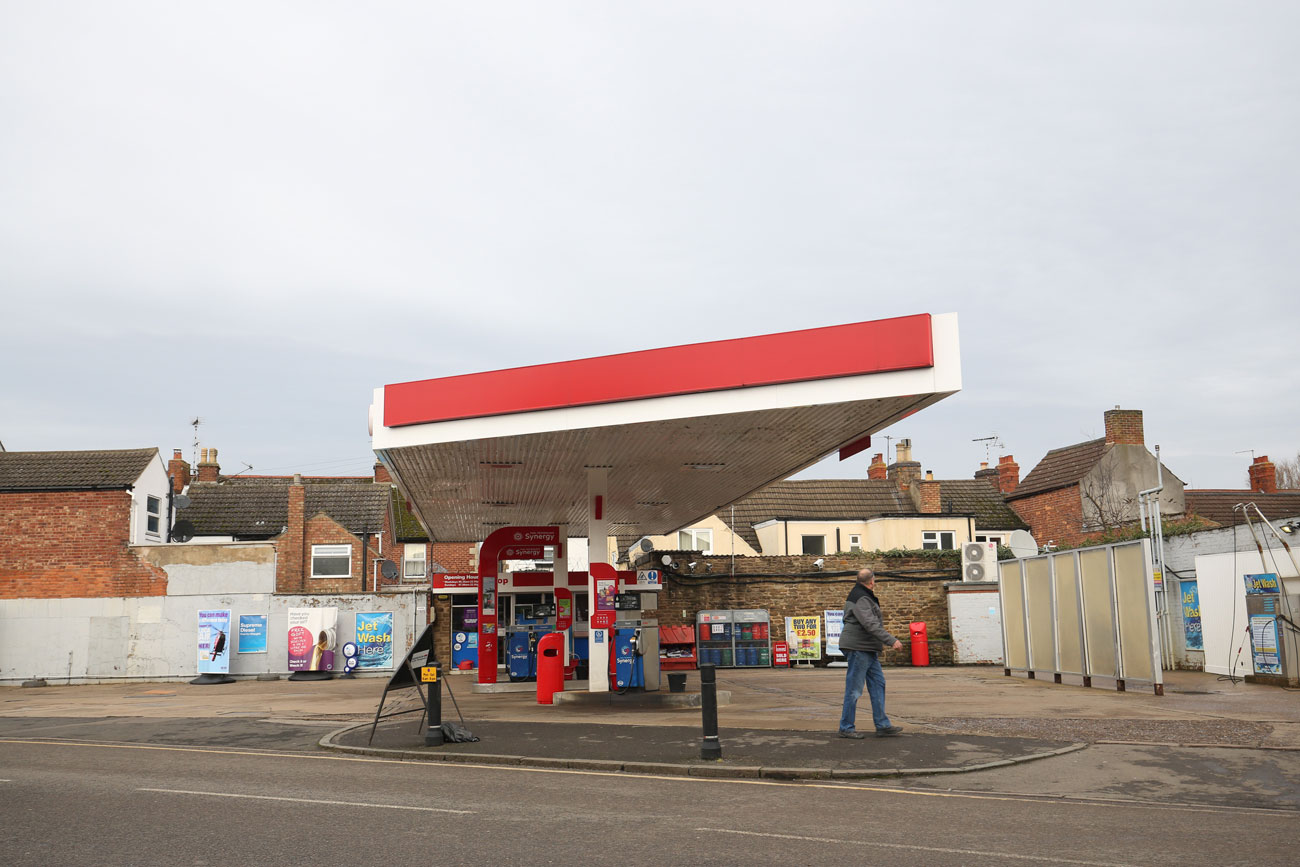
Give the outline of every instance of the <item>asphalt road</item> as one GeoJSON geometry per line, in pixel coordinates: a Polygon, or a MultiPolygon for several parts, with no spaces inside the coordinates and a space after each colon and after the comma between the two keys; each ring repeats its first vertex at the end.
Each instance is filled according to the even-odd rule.
{"type": "Polygon", "coordinates": [[[901,788],[888,785],[668,778],[575,771],[418,763],[329,754],[301,748],[306,732],[287,750],[253,746],[193,747],[180,743],[108,743],[11,733],[0,745],[0,861],[6,865],[457,864],[768,864],[882,863],[893,865],[1071,864],[1075,865],[1294,864],[1295,810],[1038,796],[996,791],[901,788]]]}

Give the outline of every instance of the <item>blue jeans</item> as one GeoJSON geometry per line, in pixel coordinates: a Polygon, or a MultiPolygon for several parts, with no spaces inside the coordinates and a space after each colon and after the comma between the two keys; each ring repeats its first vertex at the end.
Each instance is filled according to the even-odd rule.
{"type": "Polygon", "coordinates": [[[885,678],[876,652],[841,649],[847,659],[846,683],[842,715],[839,725],[840,732],[854,732],[857,704],[864,690],[864,681],[871,705],[873,720],[876,729],[890,728],[891,723],[885,712],[885,678]]]}

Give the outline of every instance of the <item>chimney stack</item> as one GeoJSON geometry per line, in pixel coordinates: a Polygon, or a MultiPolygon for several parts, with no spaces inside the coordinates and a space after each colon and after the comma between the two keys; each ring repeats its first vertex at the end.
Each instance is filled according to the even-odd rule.
{"type": "Polygon", "coordinates": [[[1273,493],[1277,492],[1276,467],[1266,456],[1261,456],[1254,459],[1249,468],[1249,474],[1250,488],[1252,492],[1267,493],[1273,493]]]}
{"type": "Polygon", "coordinates": [[[875,480],[882,480],[887,479],[888,471],[883,459],[883,454],[877,453],[873,457],[868,469],[868,479],[875,480]]]}
{"type": "Polygon", "coordinates": [[[915,498],[918,511],[924,514],[939,514],[941,510],[941,483],[933,479],[933,473],[927,473],[925,479],[917,481],[915,498]]]}
{"type": "Polygon", "coordinates": [[[217,448],[203,448],[201,452],[201,460],[197,469],[197,482],[204,483],[217,483],[220,475],[220,468],[217,462],[217,448]]]}
{"type": "Polygon", "coordinates": [[[191,472],[189,464],[182,458],[182,449],[174,449],[173,457],[168,463],[168,474],[171,480],[173,494],[181,494],[191,481],[191,472]]]}
{"type": "Polygon", "coordinates": [[[378,484],[392,484],[391,476],[388,470],[382,463],[377,461],[374,465],[373,469],[374,477],[374,482],[378,484]]]}
{"type": "Polygon", "coordinates": [[[989,467],[988,461],[980,462],[980,468],[974,475],[974,479],[982,479],[986,481],[996,489],[1000,489],[999,482],[999,473],[997,469],[989,467]]]}
{"type": "Polygon", "coordinates": [[[887,467],[887,477],[896,481],[900,492],[906,493],[910,491],[912,483],[919,480],[921,475],[921,467],[920,463],[911,459],[911,439],[901,439],[896,447],[897,461],[887,467]]]}
{"type": "Polygon", "coordinates": [[[1144,445],[1143,415],[1141,410],[1124,410],[1118,407],[1104,413],[1105,431],[1105,441],[1107,445],[1115,444],[1144,445]]]}
{"type": "Polygon", "coordinates": [[[998,476],[998,487],[1003,494],[1011,494],[1017,489],[1019,482],[1019,467],[1012,455],[1000,456],[996,471],[998,476]]]}

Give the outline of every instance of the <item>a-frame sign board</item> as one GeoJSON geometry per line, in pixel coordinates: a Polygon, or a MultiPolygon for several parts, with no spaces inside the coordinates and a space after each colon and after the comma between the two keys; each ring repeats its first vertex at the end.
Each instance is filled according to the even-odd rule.
{"type": "Polygon", "coordinates": [[[441,726],[441,706],[440,685],[435,681],[429,682],[424,680],[424,669],[432,668],[435,672],[438,668],[434,648],[433,623],[429,623],[413,644],[386,684],[376,713],[368,743],[372,742],[379,719],[413,712],[414,709],[382,714],[383,706],[390,691],[413,688],[419,693],[423,712],[420,725],[424,723],[424,714],[428,715],[430,729],[441,726]],[[438,698],[432,707],[430,703],[436,693],[438,698]]]}

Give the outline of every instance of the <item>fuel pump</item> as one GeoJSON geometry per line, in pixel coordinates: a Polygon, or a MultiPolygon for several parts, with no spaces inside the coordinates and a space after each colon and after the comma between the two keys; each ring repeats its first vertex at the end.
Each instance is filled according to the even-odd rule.
{"type": "Polygon", "coordinates": [[[657,690],[660,686],[659,651],[657,613],[657,593],[659,585],[637,584],[624,586],[625,592],[618,594],[615,599],[616,614],[613,632],[611,679],[615,687],[621,692],[631,689],[657,690]]]}

